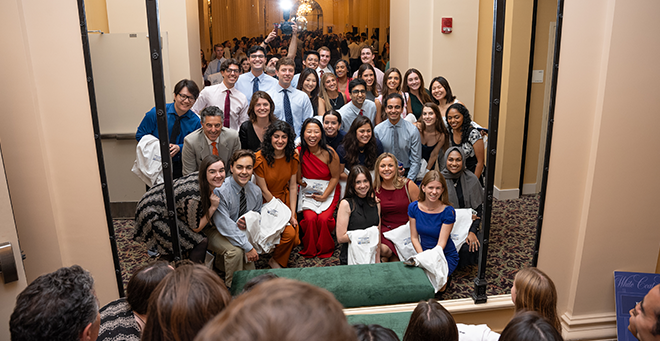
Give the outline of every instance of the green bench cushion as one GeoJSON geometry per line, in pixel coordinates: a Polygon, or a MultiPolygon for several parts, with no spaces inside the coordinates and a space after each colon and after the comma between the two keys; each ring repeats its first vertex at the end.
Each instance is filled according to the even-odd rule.
{"type": "Polygon", "coordinates": [[[334,294],[337,299],[345,308],[410,303],[426,300],[434,296],[434,290],[424,271],[417,267],[409,267],[400,262],[390,263],[342,266],[297,268],[271,269],[239,271],[235,273],[231,292],[234,296],[240,293],[245,283],[252,278],[271,271],[278,276],[306,282],[328,290],[334,294]]]}
{"type": "Polygon", "coordinates": [[[350,315],[346,317],[350,325],[359,324],[363,324],[368,325],[373,324],[377,324],[387,328],[391,329],[396,333],[400,340],[402,340],[410,318],[412,312],[402,312],[398,313],[371,314],[359,315],[350,315]]]}

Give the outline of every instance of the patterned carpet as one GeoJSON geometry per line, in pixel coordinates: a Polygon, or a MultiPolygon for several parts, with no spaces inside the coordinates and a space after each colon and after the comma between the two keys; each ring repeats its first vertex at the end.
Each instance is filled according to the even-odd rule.
{"type": "MultiPolygon", "coordinates": [[[[521,268],[530,265],[532,259],[538,207],[538,196],[523,196],[522,198],[500,201],[493,199],[493,214],[490,234],[491,240],[487,262],[486,279],[488,284],[487,295],[493,295],[509,293],[515,273],[521,268]]],[[[138,267],[150,261],[145,246],[129,239],[135,221],[128,219],[115,219],[114,222],[124,285],[126,285],[131,273],[138,267]]],[[[477,265],[456,270],[450,287],[443,299],[465,298],[470,296],[474,289],[473,281],[477,274],[477,265]]],[[[290,267],[312,267],[335,266],[339,264],[339,246],[336,247],[334,255],[327,259],[306,259],[298,254],[302,246],[293,249],[289,263],[290,267]]],[[[268,255],[260,259],[256,264],[257,269],[267,268],[268,255]]]]}

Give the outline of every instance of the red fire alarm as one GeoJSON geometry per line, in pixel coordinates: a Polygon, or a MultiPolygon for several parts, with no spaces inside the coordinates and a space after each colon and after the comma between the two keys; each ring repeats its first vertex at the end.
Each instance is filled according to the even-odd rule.
{"type": "Polygon", "coordinates": [[[448,34],[452,32],[453,18],[449,17],[443,17],[442,20],[442,33],[444,34],[448,34]]]}

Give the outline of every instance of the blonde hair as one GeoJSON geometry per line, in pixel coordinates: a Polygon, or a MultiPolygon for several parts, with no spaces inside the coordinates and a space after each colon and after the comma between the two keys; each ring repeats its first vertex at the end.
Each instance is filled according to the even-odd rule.
{"type": "Polygon", "coordinates": [[[546,319],[561,333],[561,324],[559,320],[556,308],[557,304],[557,294],[555,286],[552,280],[542,271],[534,267],[529,267],[521,270],[517,273],[514,279],[514,284],[516,289],[515,306],[515,310],[516,314],[526,311],[532,311],[536,312],[546,319]]]}
{"type": "MultiPolygon", "coordinates": [[[[333,73],[327,72],[325,72],[321,78],[319,86],[320,90],[320,94],[319,97],[322,98],[325,103],[326,112],[327,111],[332,110],[334,109],[331,104],[329,97],[325,88],[325,82],[328,78],[333,77],[336,79],[338,78],[333,73]]],[[[342,97],[342,92],[337,89],[338,95],[342,97]]],[[[325,113],[320,113],[318,114],[322,115],[325,113]]]]}
{"type": "Polygon", "coordinates": [[[440,197],[441,202],[445,205],[452,206],[448,198],[448,192],[447,188],[446,181],[443,175],[436,170],[430,170],[424,177],[420,185],[419,202],[423,202],[427,199],[425,197],[426,195],[423,188],[433,181],[439,181],[443,187],[443,191],[440,197]]]}
{"type": "Polygon", "coordinates": [[[390,158],[394,161],[395,167],[397,170],[395,173],[395,177],[393,180],[393,184],[396,189],[400,189],[404,187],[406,183],[405,179],[403,179],[398,173],[398,161],[392,153],[384,152],[377,159],[374,166],[374,181],[373,183],[374,191],[379,193],[382,185],[382,178],[379,172],[380,163],[386,158],[390,158]]]}

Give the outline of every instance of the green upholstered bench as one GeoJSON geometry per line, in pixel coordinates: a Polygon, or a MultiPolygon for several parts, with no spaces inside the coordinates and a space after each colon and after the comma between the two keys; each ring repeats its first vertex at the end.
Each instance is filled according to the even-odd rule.
{"type": "Polygon", "coordinates": [[[234,296],[240,293],[246,282],[252,278],[268,272],[273,273],[280,277],[288,278],[310,283],[319,287],[324,288],[333,293],[339,302],[346,308],[407,303],[411,303],[433,298],[435,291],[422,268],[405,266],[402,262],[391,262],[393,263],[321,267],[272,269],[240,271],[235,273],[231,292],[234,296]]]}
{"type": "Polygon", "coordinates": [[[393,330],[402,341],[412,313],[413,312],[400,312],[398,313],[366,314],[356,315],[350,315],[346,317],[350,325],[359,324],[369,325],[374,323],[393,330]]]}

